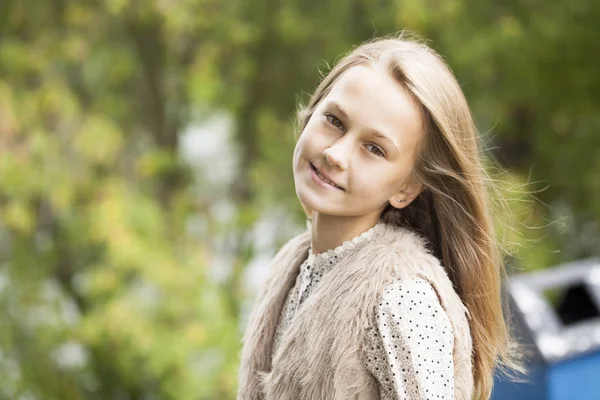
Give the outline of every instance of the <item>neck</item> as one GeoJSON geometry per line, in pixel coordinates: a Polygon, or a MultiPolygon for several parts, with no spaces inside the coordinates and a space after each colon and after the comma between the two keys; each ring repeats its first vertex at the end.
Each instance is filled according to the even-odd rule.
{"type": "Polygon", "coordinates": [[[379,217],[378,215],[369,215],[358,217],[344,217],[328,215],[313,212],[312,221],[312,237],[311,241],[312,253],[317,254],[322,253],[335,248],[348,240],[350,240],[371,228],[377,224],[379,217]]]}

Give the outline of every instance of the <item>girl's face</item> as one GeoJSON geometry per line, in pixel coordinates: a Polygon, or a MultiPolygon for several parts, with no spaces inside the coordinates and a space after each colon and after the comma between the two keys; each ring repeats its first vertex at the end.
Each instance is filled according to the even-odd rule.
{"type": "Polygon", "coordinates": [[[296,144],[293,160],[293,170],[296,190],[299,200],[308,208],[318,213],[343,217],[371,217],[376,221],[388,202],[399,209],[407,206],[421,191],[421,184],[406,185],[417,156],[417,146],[423,135],[422,123],[418,105],[397,82],[384,72],[377,68],[366,66],[353,66],[344,72],[333,85],[329,94],[321,100],[296,144]],[[328,180],[336,186],[324,182],[316,173],[315,168],[328,180]],[[398,198],[406,201],[397,203],[398,198]]]}

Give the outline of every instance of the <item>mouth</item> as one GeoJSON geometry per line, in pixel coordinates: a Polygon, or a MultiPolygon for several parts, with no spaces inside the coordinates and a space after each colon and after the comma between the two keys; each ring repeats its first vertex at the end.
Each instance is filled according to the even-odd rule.
{"type": "Polygon", "coordinates": [[[329,180],[322,175],[318,169],[316,169],[312,163],[309,163],[311,169],[316,177],[324,184],[330,187],[343,191],[344,189],[333,182],[329,180]]]}

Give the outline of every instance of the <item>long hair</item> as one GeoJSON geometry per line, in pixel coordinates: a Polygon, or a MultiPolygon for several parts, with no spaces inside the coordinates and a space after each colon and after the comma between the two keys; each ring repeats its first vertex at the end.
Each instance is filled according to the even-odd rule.
{"type": "MultiPolygon", "coordinates": [[[[403,32],[392,36],[373,39],[363,43],[341,58],[323,78],[307,104],[299,107],[297,118],[297,135],[303,131],[317,106],[344,72],[355,65],[380,66],[413,97],[420,107],[425,129],[424,139],[419,145],[419,154],[410,178],[420,181],[424,188],[419,196],[403,209],[397,209],[388,204],[379,218],[383,221],[417,231],[428,239],[432,251],[440,260],[471,316],[470,327],[473,343],[474,396],[479,399],[487,399],[491,396],[494,372],[499,371],[518,381],[510,370],[525,373],[520,345],[512,338],[509,319],[503,314],[502,297],[502,283],[506,275],[503,260],[503,247],[495,233],[493,214],[494,199],[501,199],[500,191],[486,171],[486,158],[467,102],[454,75],[439,55],[426,45],[403,32]]],[[[312,218],[312,211],[303,206],[306,215],[312,218]]]]}

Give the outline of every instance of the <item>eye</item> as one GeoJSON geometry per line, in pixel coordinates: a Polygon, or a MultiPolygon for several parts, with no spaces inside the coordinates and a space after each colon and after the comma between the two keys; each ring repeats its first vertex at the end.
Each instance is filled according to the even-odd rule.
{"type": "Polygon", "coordinates": [[[378,147],[374,145],[370,144],[365,145],[368,146],[372,146],[375,151],[372,151],[370,150],[372,153],[378,155],[376,156],[384,157],[385,155],[382,150],[378,147]]]}
{"type": "Polygon", "coordinates": [[[343,124],[338,118],[331,114],[325,114],[327,120],[330,124],[339,129],[342,129],[343,131],[343,124]]]}

